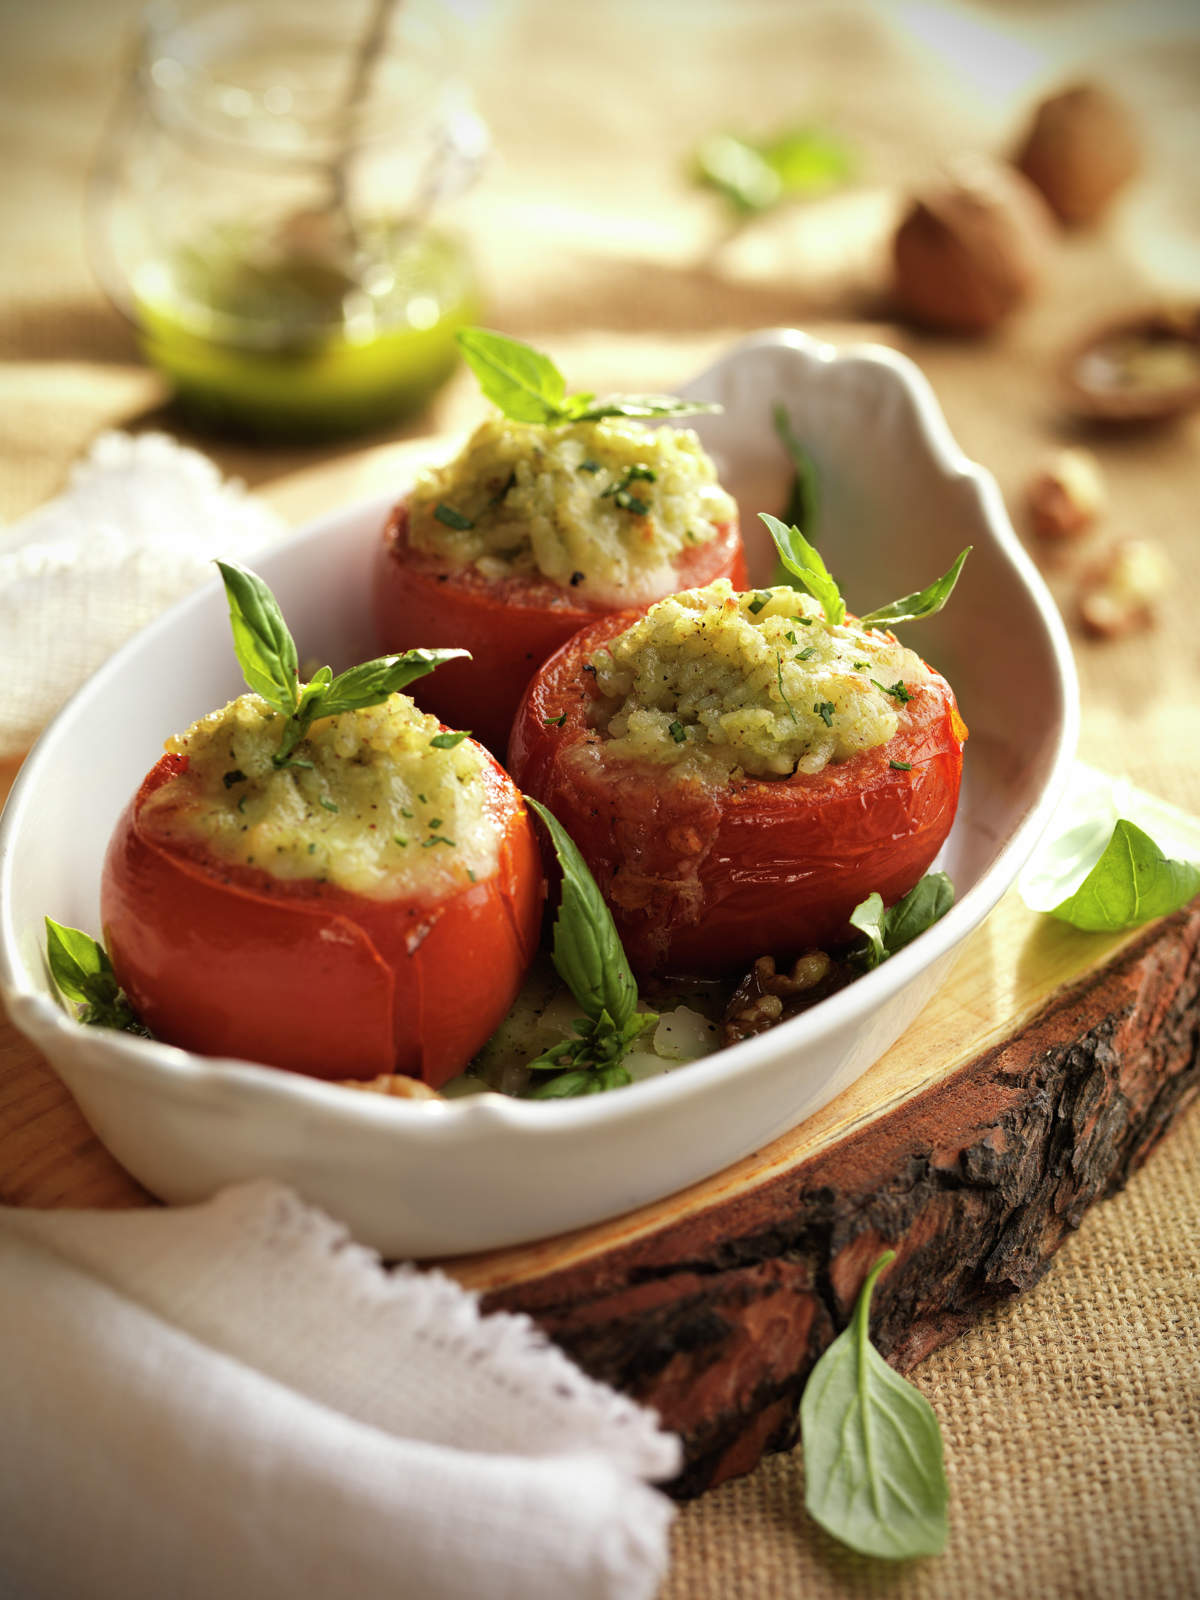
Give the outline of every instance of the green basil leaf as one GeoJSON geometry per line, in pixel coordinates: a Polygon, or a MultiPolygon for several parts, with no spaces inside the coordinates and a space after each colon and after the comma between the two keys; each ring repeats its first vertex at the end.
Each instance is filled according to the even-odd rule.
{"type": "Polygon", "coordinates": [[[952,593],[968,555],[973,547],[967,546],[958,556],[948,571],[923,590],[905,596],[860,618],[861,626],[871,628],[890,628],[895,625],[933,615],[940,611],[952,593]]]}
{"type": "Polygon", "coordinates": [[[759,512],[759,516],[770,532],[783,565],[821,605],[828,623],[836,626],[845,621],[846,610],[838,586],[828,571],[822,558],[797,527],[787,525],[768,513],[759,512]]]}
{"type": "Polygon", "coordinates": [[[455,659],[471,659],[470,652],[462,649],[413,649],[403,653],[374,659],[351,668],[335,677],[325,691],[316,714],[323,717],[377,705],[446,662],[455,659]]]}
{"type": "Polygon", "coordinates": [[[552,961],[586,1016],[597,1022],[606,1011],[616,1031],[624,1031],[636,1011],[637,988],[611,915],[580,852],[557,818],[535,799],[525,795],[526,802],[546,825],[562,871],[561,899],[554,926],[552,961]]]}
{"type": "Polygon", "coordinates": [[[889,1250],[875,1262],[861,1291],[850,1326],[833,1341],[812,1370],[803,1395],[800,1411],[806,1480],[806,1507],[815,1520],[838,1540],[862,1554],[896,1560],[939,1553],[946,1543],[948,1493],[939,1425],[930,1404],[918,1390],[887,1365],[869,1341],[869,1307],[875,1280],[895,1254],[889,1250]]]}
{"type": "Polygon", "coordinates": [[[950,879],[943,871],[925,875],[912,890],[886,912],[884,937],[889,955],[896,953],[946,914],[954,904],[955,892],[950,879]]]}
{"type": "Polygon", "coordinates": [[[1131,928],[1180,908],[1200,892],[1200,865],[1167,858],[1147,834],[1126,819],[1119,819],[1099,859],[1076,891],[1052,910],[1052,915],[1084,931],[1118,931],[1131,928]]]}
{"type": "Polygon", "coordinates": [[[264,581],[254,573],[236,563],[217,560],[228,602],[235,652],[248,687],[262,697],[274,710],[290,716],[299,703],[297,648],[275,599],[264,581]]]}
{"type": "Polygon", "coordinates": [[[565,379],[550,358],[519,341],[486,329],[472,327],[458,330],[456,337],[460,349],[479,382],[483,394],[507,416],[515,420],[533,423],[555,423],[566,419],[565,379]]]}
{"type": "Polygon", "coordinates": [[[788,414],[783,404],[777,402],[773,408],[773,422],[776,433],[792,464],[793,474],[787,503],[782,520],[786,523],[812,532],[817,522],[818,510],[818,484],[815,466],[792,429],[788,414]]]}
{"type": "Polygon", "coordinates": [[[102,945],[81,930],[59,923],[47,916],[45,920],[48,962],[52,976],[63,996],[79,1004],[93,1003],[101,997],[115,998],[118,988],[110,961],[102,945]]]}
{"type": "Polygon", "coordinates": [[[851,924],[866,936],[868,943],[864,949],[852,953],[855,964],[866,970],[874,968],[887,958],[889,953],[884,938],[884,908],[882,898],[878,892],[872,892],[865,900],[856,905],[849,918],[851,924]]]}
{"type": "Polygon", "coordinates": [[[628,417],[633,418],[675,416],[720,412],[723,408],[717,404],[693,401],[665,395],[642,394],[638,395],[612,395],[595,399],[591,396],[573,398],[587,401],[581,408],[571,410],[570,421],[593,421],[611,417],[628,417]]]}
{"type": "Polygon", "coordinates": [[[695,155],[696,180],[718,191],[740,218],[760,213],[787,199],[821,194],[845,181],[853,172],[853,160],[848,146],[836,136],[817,128],[790,129],[767,140],[752,141],[723,132],[703,140],[695,155]]]}
{"type": "Polygon", "coordinates": [[[53,980],[65,998],[83,1007],[78,1019],[84,1024],[110,1027],[146,1037],[150,1034],[137,1017],[117,982],[110,960],[103,946],[82,931],[62,924],[47,916],[45,920],[48,962],[53,980]]]}
{"type": "Polygon", "coordinates": [[[951,880],[943,871],[925,875],[910,891],[891,907],[885,910],[880,895],[874,892],[856,906],[848,921],[866,936],[867,944],[850,952],[848,959],[861,970],[870,970],[904,947],[943,916],[953,906],[955,895],[951,880]]]}

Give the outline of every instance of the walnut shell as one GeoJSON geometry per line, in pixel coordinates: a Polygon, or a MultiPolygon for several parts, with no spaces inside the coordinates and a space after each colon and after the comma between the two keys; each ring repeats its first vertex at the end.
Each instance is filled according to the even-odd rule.
{"type": "Polygon", "coordinates": [[[1040,281],[1052,221],[1038,191],[1011,167],[978,157],[958,165],[943,186],[916,197],[893,239],[894,295],[902,311],[913,320],[942,330],[982,333],[999,322],[1033,294],[1040,281]]]}
{"type": "Polygon", "coordinates": [[[1068,226],[1082,226],[1097,220],[1123,186],[1136,175],[1142,162],[1138,136],[1131,114],[1119,100],[1098,85],[1084,83],[1069,88],[1039,103],[1025,140],[1014,159],[1018,168],[1036,185],[1060,220],[1068,226]]]}

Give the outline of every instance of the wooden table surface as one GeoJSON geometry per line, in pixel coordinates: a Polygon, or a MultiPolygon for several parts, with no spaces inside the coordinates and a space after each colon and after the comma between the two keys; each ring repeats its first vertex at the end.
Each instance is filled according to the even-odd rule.
{"type": "MultiPolygon", "coordinates": [[[[875,338],[907,351],[927,372],[961,446],[992,469],[1024,534],[1024,486],[1048,449],[1084,441],[1099,455],[1110,506],[1095,536],[1046,572],[1073,630],[1083,695],[1082,756],[1200,813],[1200,655],[1194,621],[1200,596],[1200,420],[1133,432],[1093,432],[1064,415],[1051,381],[1059,350],[1093,319],[1169,292],[1200,299],[1200,198],[1191,157],[1200,42],[1183,7],[870,5],[603,0],[588,8],[527,0],[496,8],[471,65],[497,157],[461,214],[483,268],[491,323],[550,350],[578,388],[669,389],[750,329],[790,324],[839,341],[875,338]],[[1040,296],[987,341],[917,335],[889,314],[885,243],[905,193],[957,149],[1005,149],[1039,90],[1078,71],[1099,71],[1134,104],[1146,134],[1147,173],[1100,230],[1057,240],[1040,296]],[[861,175],[848,192],[762,220],[730,240],[712,203],[683,177],[692,143],[719,124],[761,130],[810,117],[828,118],[856,143],[861,175]],[[1109,538],[1153,538],[1171,559],[1173,578],[1152,629],[1115,642],[1085,639],[1073,621],[1078,571],[1109,538]]],[[[943,1419],[954,1496],[952,1545],[942,1559],[883,1575],[835,1550],[804,1518],[799,1463],[783,1457],[685,1509],[663,1598],[890,1595],[924,1600],[997,1594],[1162,1599],[1200,1591],[1197,1368],[1200,1121],[1193,1111],[1122,1196],[1099,1207],[1038,1289],[921,1366],[919,1377],[943,1419]]],[[[118,74],[133,4],[59,0],[53,7],[6,8],[0,67],[0,139],[5,157],[0,272],[0,518],[16,518],[53,494],[101,428],[179,427],[86,269],[79,225],[83,175],[118,74]]],[[[0,1023],[0,1158],[21,1142],[22,1164],[0,1162],[0,1197],[24,1203],[121,1204],[132,1189],[75,1125],[83,1186],[59,1183],[53,1170],[70,1104],[18,1035],[0,1023]]],[[[395,459],[389,440],[356,448],[266,452],[205,440],[217,463],[270,494],[296,522],[386,481],[395,459]]],[[[409,435],[458,429],[478,415],[473,384],[457,379],[409,435]]]]}

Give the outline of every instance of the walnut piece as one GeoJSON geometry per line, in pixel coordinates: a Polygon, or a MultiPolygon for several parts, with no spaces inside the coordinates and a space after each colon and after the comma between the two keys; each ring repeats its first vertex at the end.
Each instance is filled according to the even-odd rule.
{"type": "Polygon", "coordinates": [[[1105,508],[1107,496],[1099,462],[1092,452],[1082,449],[1064,449],[1052,456],[1031,480],[1027,490],[1027,502],[1030,521],[1035,534],[1046,540],[1073,539],[1087,530],[1105,508]]]}
{"type": "Polygon", "coordinates": [[[1014,159],[1018,168],[1037,186],[1062,223],[1080,227],[1095,221],[1140,168],[1141,156],[1137,131],[1126,107],[1108,91],[1095,84],[1083,82],[1041,101],[1024,141],[1014,159]]]}
{"type": "Polygon", "coordinates": [[[1147,627],[1153,622],[1156,604],[1166,590],[1172,576],[1171,566],[1161,546],[1154,541],[1129,539],[1115,545],[1104,562],[1092,570],[1082,581],[1079,602],[1080,618],[1086,630],[1095,637],[1110,639],[1147,627]]]}
{"type": "Polygon", "coordinates": [[[415,1100],[438,1100],[443,1098],[438,1092],[419,1080],[400,1074],[382,1074],[370,1080],[338,1080],[340,1086],[382,1095],[415,1100]]]}
{"type": "Polygon", "coordinates": [[[742,979],[727,1005],[722,1027],[722,1044],[726,1046],[765,1031],[784,1019],[785,1013],[793,1015],[837,986],[834,962],[826,952],[814,950],[801,955],[794,963],[790,973],[778,973],[774,957],[764,956],[757,959],[750,973],[742,979]]]}

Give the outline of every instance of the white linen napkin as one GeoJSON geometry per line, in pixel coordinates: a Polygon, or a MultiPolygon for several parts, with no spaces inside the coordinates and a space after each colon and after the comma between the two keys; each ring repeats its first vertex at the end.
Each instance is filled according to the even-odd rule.
{"type": "Polygon", "coordinates": [[[162,434],[129,435],[108,432],[96,440],[87,458],[74,467],[65,493],[0,534],[0,761],[19,756],[29,747],[50,717],[119,645],[172,602],[212,577],[212,558],[219,556],[246,561],[285,535],[285,522],[235,481],[224,480],[210,459],[162,434]]]}
{"type": "Polygon", "coordinates": [[[110,1213],[0,1209],[0,1427],[0,1595],[16,1600],[273,1600],[343,1597],[347,1600],[651,1600],[665,1571],[671,1502],[645,1483],[678,1472],[682,1450],[652,1414],[583,1375],[522,1316],[480,1315],[475,1298],[439,1272],[384,1268],[342,1228],[278,1183],[262,1181],[230,1188],[201,1206],[110,1213]]]}

